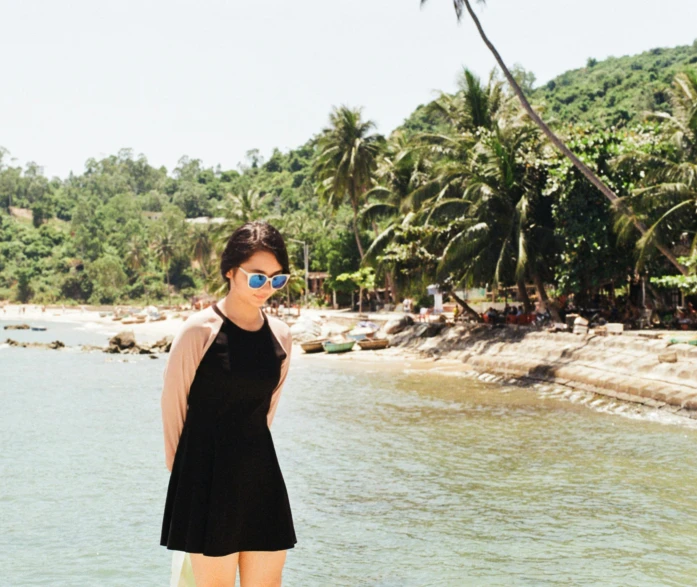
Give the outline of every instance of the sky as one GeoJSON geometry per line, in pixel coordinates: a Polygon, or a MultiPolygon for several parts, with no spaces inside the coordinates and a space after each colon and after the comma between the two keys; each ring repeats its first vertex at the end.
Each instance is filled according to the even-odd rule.
{"type": "MultiPolygon", "coordinates": [[[[458,25],[451,0],[430,0],[421,8],[419,0],[201,0],[185,2],[178,0],[0,0],[0,146],[10,151],[11,165],[40,164],[48,177],[83,173],[86,159],[106,157],[126,147],[146,156],[150,164],[173,170],[181,156],[201,159],[206,167],[236,168],[248,150],[256,148],[267,158],[275,147],[286,150],[299,146],[326,127],[332,106],[362,107],[364,117],[375,122],[378,131],[387,135],[419,105],[456,88],[458,73],[466,66],[485,79],[495,63],[467,16],[458,25]]],[[[476,8],[485,30],[509,66],[518,63],[535,74],[539,85],[567,70],[583,67],[588,59],[635,54],[653,48],[692,44],[697,37],[697,2],[690,0],[639,1],[631,0],[490,0],[476,8]]]]}

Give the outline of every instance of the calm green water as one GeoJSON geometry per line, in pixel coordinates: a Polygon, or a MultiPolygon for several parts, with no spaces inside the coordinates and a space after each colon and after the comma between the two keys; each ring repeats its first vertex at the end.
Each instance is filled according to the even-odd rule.
{"type": "MultiPolygon", "coordinates": [[[[361,364],[340,356],[311,357],[297,352],[272,430],[293,508],[298,544],[288,553],[283,586],[374,586],[551,585],[680,586],[697,584],[697,429],[617,414],[627,408],[579,394],[567,399],[546,391],[512,388],[462,378],[402,370],[404,365],[361,364]]],[[[164,465],[159,399],[163,359],[133,358],[124,363],[101,353],[0,348],[0,479],[0,585],[107,585],[168,586],[171,552],[158,545],[168,475],[164,465]]],[[[104,343],[103,337],[82,333],[81,342],[104,343]]]]}

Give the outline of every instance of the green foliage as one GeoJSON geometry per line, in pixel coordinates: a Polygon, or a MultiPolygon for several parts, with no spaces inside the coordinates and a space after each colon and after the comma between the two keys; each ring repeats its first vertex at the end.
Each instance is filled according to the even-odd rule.
{"type": "Polygon", "coordinates": [[[676,74],[697,63],[697,47],[693,45],[664,49],[654,49],[635,56],[613,57],[600,61],[590,58],[584,68],[566,72],[533,91],[531,97],[534,102],[545,104],[547,116],[566,123],[591,123],[602,128],[614,125],[625,125],[642,121],[646,112],[657,111],[673,112],[669,97],[669,89],[676,74]]]}
{"type": "Polygon", "coordinates": [[[690,257],[683,257],[679,258],[680,262],[690,270],[688,275],[653,277],[649,281],[660,287],[672,289],[678,289],[687,295],[697,295],[697,255],[690,257]]]}
{"type": "Polygon", "coordinates": [[[231,232],[246,220],[264,218],[280,229],[286,238],[294,280],[284,294],[298,295],[303,286],[303,248],[293,238],[310,244],[310,271],[329,271],[324,287],[346,294],[356,288],[372,288],[388,276],[397,289],[419,298],[426,284],[438,281],[464,286],[542,281],[558,290],[583,295],[603,284],[623,281],[640,266],[661,280],[654,283],[692,293],[692,278],[677,278],[655,251],[659,242],[689,259],[697,245],[697,139],[697,74],[680,70],[697,61],[697,46],[653,51],[634,57],[587,62],[587,68],[563,74],[536,90],[534,75],[517,64],[511,71],[527,95],[558,121],[562,138],[628,205],[631,212],[620,214],[550,146],[522,112],[495,70],[484,84],[465,68],[455,95],[442,94],[430,104],[419,106],[387,142],[357,110],[335,108],[329,126],[305,144],[286,153],[275,149],[267,160],[253,148],[236,170],[205,167],[199,159],[183,156],[170,174],[127,149],[99,160],[87,160],[83,174],[48,181],[37,164],[12,167],[8,151],[0,148],[0,296],[41,303],[52,301],[110,303],[180,300],[201,290],[222,294],[218,259],[231,232]],[[632,226],[638,220],[650,227],[650,236],[638,240],[632,226]],[[639,125],[645,110],[659,111],[639,125]]]}

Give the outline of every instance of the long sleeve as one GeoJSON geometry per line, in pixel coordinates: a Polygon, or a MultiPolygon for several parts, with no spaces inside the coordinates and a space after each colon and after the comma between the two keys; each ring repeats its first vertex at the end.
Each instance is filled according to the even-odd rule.
{"type": "Polygon", "coordinates": [[[173,340],[163,376],[163,386],[161,398],[161,404],[165,451],[165,461],[167,469],[171,472],[177,447],[186,417],[189,390],[208,342],[210,330],[207,326],[190,317],[184,324],[173,340]]]}
{"type": "Polygon", "coordinates": [[[287,357],[282,362],[279,382],[273,392],[267,417],[267,424],[270,429],[275,414],[282,390],[289,370],[292,348],[292,336],[288,328],[284,343],[287,357]]]}

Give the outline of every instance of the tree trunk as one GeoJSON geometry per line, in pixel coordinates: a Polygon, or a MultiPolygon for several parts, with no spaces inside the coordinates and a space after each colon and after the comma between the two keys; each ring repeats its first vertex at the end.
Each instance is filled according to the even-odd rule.
{"type": "Polygon", "coordinates": [[[360,240],[357,221],[357,211],[356,207],[353,207],[353,227],[359,253],[362,261],[364,254],[363,249],[360,240]]]}
{"type": "MultiPolygon", "coordinates": [[[[455,0],[463,3],[475,24],[482,39],[495,58],[503,73],[524,109],[530,117],[551,141],[574,165],[611,203],[615,209],[619,209],[632,218],[632,223],[643,236],[647,231],[646,226],[634,217],[633,213],[608,186],[597,177],[594,172],[581,161],[542,120],[533,109],[519,86],[506,66],[497,50],[487,37],[478,18],[472,8],[470,0],[455,0]]],[[[688,269],[682,265],[667,247],[657,243],[656,245],[660,252],[684,275],[688,275],[688,269]]]]}
{"type": "Polygon", "coordinates": [[[359,290],[359,314],[362,313],[362,301],[363,287],[360,287],[359,290]]]}
{"type": "Polygon", "coordinates": [[[166,281],[168,297],[168,306],[171,306],[171,294],[170,290],[169,275],[168,268],[163,262],[163,268],[165,271],[166,277],[166,281]]]}
{"type": "Polygon", "coordinates": [[[478,322],[484,322],[481,316],[463,300],[455,293],[454,289],[449,289],[446,293],[452,297],[463,309],[468,315],[478,322]]]}
{"type": "Polygon", "coordinates": [[[392,269],[386,273],[389,279],[389,284],[390,292],[392,297],[392,301],[395,305],[399,302],[399,297],[396,285],[396,281],[392,269]]]}
{"type": "Polygon", "coordinates": [[[520,300],[522,300],[524,308],[526,314],[532,312],[532,305],[527,292],[526,284],[524,279],[519,279],[517,283],[518,296],[520,300]]]}
{"type": "Polygon", "coordinates": [[[562,322],[556,303],[552,302],[548,297],[542,279],[536,272],[533,276],[533,280],[537,290],[539,298],[544,304],[555,322],[562,322]]]}
{"type": "MultiPolygon", "coordinates": [[[[388,291],[394,295],[390,277],[389,271],[385,271],[385,280],[384,284],[385,288],[385,292],[384,296],[383,303],[388,303],[389,299],[388,291]]],[[[372,227],[374,231],[376,237],[379,236],[379,232],[376,221],[372,219],[372,227]]],[[[376,296],[378,300],[380,299],[377,293],[377,283],[375,289],[376,296]]]]}

